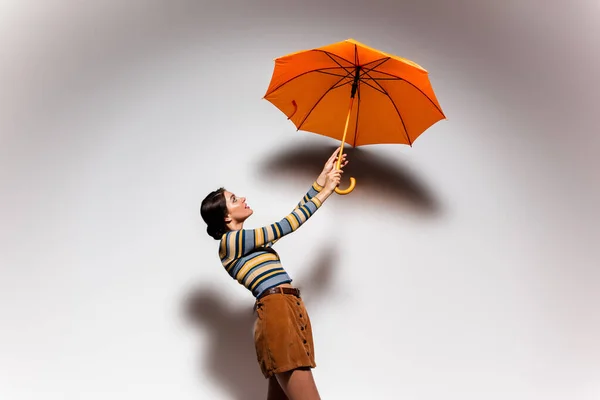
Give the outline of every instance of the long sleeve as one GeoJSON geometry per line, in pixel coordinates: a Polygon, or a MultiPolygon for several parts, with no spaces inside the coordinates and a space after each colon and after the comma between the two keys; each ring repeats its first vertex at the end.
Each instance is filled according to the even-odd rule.
{"type": "Polygon", "coordinates": [[[307,193],[292,212],[279,221],[264,227],[253,229],[245,229],[229,232],[222,237],[220,246],[219,255],[223,264],[227,265],[233,261],[249,253],[255,249],[271,243],[296,230],[306,222],[320,207],[322,203],[314,196],[322,189],[315,182],[307,193]]]}
{"type": "MultiPolygon", "coordinates": [[[[295,209],[293,211],[297,210],[298,208],[302,206],[307,202],[314,198],[323,188],[324,187],[320,186],[315,180],[310,188],[297,205],[295,209]]],[[[274,244],[280,239],[278,238],[273,240],[266,243],[265,244],[266,247],[270,247],[274,244]]]]}
{"type": "Polygon", "coordinates": [[[323,188],[322,186],[321,186],[315,181],[305,195],[297,205],[295,209],[299,208],[300,207],[307,202],[314,198],[323,188]]]}

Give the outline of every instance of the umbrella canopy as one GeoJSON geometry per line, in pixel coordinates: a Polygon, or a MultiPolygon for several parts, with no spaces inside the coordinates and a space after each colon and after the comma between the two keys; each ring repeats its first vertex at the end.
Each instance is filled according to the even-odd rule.
{"type": "MultiPolygon", "coordinates": [[[[412,61],[371,48],[352,39],[317,48],[296,52],[276,59],[272,78],[264,98],[272,103],[292,121],[297,129],[330,137],[341,141],[340,157],[345,143],[353,147],[372,144],[412,144],[425,130],[438,121],[445,118],[429,80],[428,71],[412,61]]],[[[348,193],[353,189],[355,181],[351,177],[351,188],[345,191],[335,189],[340,194],[348,193]]]]}

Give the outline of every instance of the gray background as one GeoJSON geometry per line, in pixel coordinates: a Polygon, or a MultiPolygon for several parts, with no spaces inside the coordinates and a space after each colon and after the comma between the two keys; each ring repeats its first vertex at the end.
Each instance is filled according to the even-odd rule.
{"type": "Polygon", "coordinates": [[[200,200],[219,185],[246,197],[256,212],[245,226],[256,227],[281,219],[305,193],[336,142],[296,129],[273,105],[261,99],[270,81],[274,57],[351,38],[412,60],[429,69],[431,81],[448,120],[435,124],[410,147],[394,145],[349,149],[348,175],[357,177],[357,190],[348,196],[333,196],[306,226],[276,245],[286,267],[304,293],[314,325],[318,367],[314,372],[323,399],[539,399],[590,400],[600,398],[599,228],[598,137],[600,7],[597,1],[371,1],[214,1],[170,0],[89,2],[2,0],[0,8],[0,399],[265,399],[265,385],[254,359],[251,335],[252,297],[220,268],[215,242],[207,236],[198,212],[200,200]]]}

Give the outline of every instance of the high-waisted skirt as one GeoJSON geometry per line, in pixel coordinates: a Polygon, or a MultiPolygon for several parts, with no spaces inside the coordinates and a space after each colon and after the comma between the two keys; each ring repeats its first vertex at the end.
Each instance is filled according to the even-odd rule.
{"type": "Polygon", "coordinates": [[[257,299],[255,305],[256,321],[254,327],[254,336],[257,359],[262,373],[267,378],[279,373],[285,372],[300,368],[315,368],[314,347],[311,323],[303,301],[300,296],[298,289],[278,287],[272,289],[257,299]]]}

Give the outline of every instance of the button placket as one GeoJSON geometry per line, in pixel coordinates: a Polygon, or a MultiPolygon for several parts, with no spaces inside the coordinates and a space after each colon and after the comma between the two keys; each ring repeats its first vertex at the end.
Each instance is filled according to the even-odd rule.
{"type": "Polygon", "coordinates": [[[298,300],[296,303],[298,307],[299,311],[298,312],[298,316],[302,321],[300,324],[300,329],[303,333],[302,334],[303,344],[305,347],[306,353],[309,357],[311,355],[310,354],[308,342],[305,336],[306,329],[307,327],[305,324],[305,320],[303,315],[300,301],[298,300]]]}

